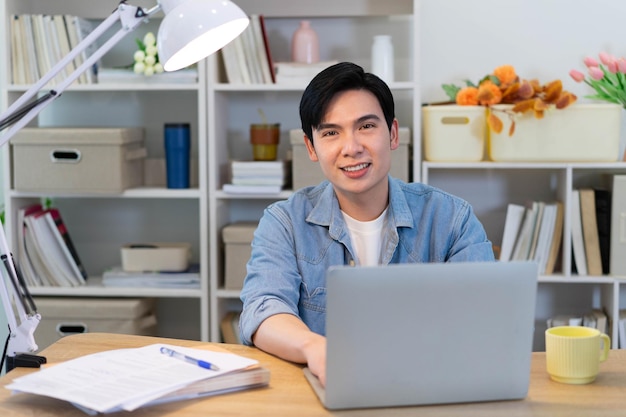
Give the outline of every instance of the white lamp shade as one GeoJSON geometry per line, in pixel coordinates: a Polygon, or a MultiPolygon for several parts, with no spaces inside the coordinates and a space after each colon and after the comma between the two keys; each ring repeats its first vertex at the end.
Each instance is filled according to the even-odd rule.
{"type": "Polygon", "coordinates": [[[157,39],[157,44],[159,60],[163,65],[165,71],[175,71],[193,64],[205,58],[220,49],[241,34],[249,24],[249,20],[246,14],[236,5],[228,0],[160,0],[161,7],[166,14],[159,28],[157,39]]]}

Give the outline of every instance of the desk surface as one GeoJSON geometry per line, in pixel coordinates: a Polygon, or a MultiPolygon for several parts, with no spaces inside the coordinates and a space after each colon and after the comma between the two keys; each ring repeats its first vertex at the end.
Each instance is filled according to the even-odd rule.
{"type": "MultiPolygon", "coordinates": [[[[551,381],[545,370],[545,353],[533,353],[529,394],[525,400],[466,404],[392,408],[383,410],[385,416],[450,416],[455,415],[489,417],[545,416],[553,417],[624,416],[626,408],[626,350],[612,350],[607,361],[601,364],[601,373],[593,384],[579,386],[562,384],[551,381]]],[[[301,366],[278,359],[254,348],[238,345],[219,345],[234,353],[259,360],[261,364],[271,370],[270,386],[266,387],[201,399],[177,402],[137,410],[133,415],[150,416],[173,416],[194,417],[202,415],[241,415],[278,417],[283,416],[322,416],[326,415],[349,416],[380,416],[383,412],[379,409],[336,411],[329,411],[323,408],[304,377],[301,366]]],[[[204,344],[204,342],[111,334],[87,333],[63,338],[42,352],[51,363],[72,359],[82,355],[113,349],[142,346],[154,343],[168,343],[192,347],[204,344]]],[[[64,401],[28,394],[13,395],[5,387],[11,379],[35,371],[27,368],[17,368],[0,378],[0,417],[27,416],[85,416],[85,414],[64,401]]],[[[130,415],[126,412],[108,415],[130,415]]]]}

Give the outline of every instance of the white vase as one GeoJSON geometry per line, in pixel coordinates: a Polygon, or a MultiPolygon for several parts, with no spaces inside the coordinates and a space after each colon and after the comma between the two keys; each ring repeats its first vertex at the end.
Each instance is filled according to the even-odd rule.
{"type": "Polygon", "coordinates": [[[372,63],[372,72],[383,80],[388,83],[394,81],[394,50],[391,36],[387,35],[378,35],[373,38],[371,57],[372,63]]]}

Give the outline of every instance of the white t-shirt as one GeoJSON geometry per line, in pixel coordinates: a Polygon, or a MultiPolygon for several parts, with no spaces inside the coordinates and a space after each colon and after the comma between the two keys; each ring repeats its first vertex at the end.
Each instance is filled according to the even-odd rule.
{"type": "Polygon", "coordinates": [[[358,264],[364,266],[374,266],[379,264],[380,260],[382,233],[386,220],[387,208],[379,217],[371,221],[359,221],[342,212],[344,219],[349,230],[354,250],[359,261],[358,264]]]}

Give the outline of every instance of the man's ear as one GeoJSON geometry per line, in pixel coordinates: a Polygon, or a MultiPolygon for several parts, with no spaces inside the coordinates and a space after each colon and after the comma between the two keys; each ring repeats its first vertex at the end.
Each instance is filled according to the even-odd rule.
{"type": "Polygon", "coordinates": [[[318,162],[318,158],[312,142],[312,139],[311,141],[305,133],[303,139],[308,152],[309,157],[311,161],[318,162]]]}
{"type": "Polygon", "coordinates": [[[397,118],[396,120],[395,118],[392,123],[391,129],[390,132],[390,149],[393,150],[397,149],[399,146],[399,133],[398,128],[399,130],[397,118]]]}

